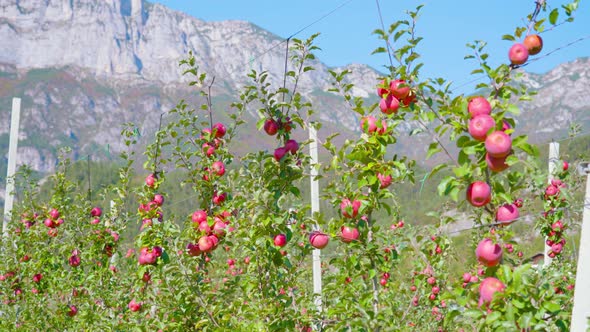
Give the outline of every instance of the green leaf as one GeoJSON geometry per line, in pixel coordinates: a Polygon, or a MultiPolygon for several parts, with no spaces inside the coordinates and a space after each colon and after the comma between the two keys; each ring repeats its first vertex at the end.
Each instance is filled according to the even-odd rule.
{"type": "Polygon", "coordinates": [[[501,317],[501,313],[498,311],[494,311],[486,317],[486,324],[490,324],[497,320],[497,319],[501,317]]]}
{"type": "Polygon", "coordinates": [[[454,188],[456,188],[456,182],[455,178],[451,176],[446,176],[440,183],[437,189],[440,196],[444,196],[449,195],[454,188]]]}
{"type": "Polygon", "coordinates": [[[432,177],[433,176],[441,170],[448,166],[449,165],[442,163],[444,164],[440,164],[434,167],[429,174],[428,173],[427,179],[432,177]]]}
{"type": "Polygon", "coordinates": [[[557,19],[559,16],[559,11],[556,7],[555,9],[553,9],[549,15],[549,23],[550,23],[554,25],[557,23],[557,19]]]}
{"type": "Polygon", "coordinates": [[[476,320],[480,318],[483,314],[481,310],[473,309],[468,309],[470,310],[466,310],[463,314],[463,316],[475,319],[476,320]]]}
{"type": "Polygon", "coordinates": [[[526,328],[530,327],[531,321],[533,317],[532,313],[531,312],[527,312],[523,314],[518,321],[520,328],[526,328]]]}
{"type": "Polygon", "coordinates": [[[372,53],[371,51],[371,55],[381,53],[386,53],[387,51],[385,47],[380,47],[376,48],[372,53]]]}
{"type": "Polygon", "coordinates": [[[457,140],[457,144],[456,142],[457,147],[464,147],[471,139],[467,136],[462,136],[458,139],[457,140]]]}
{"type": "Polygon", "coordinates": [[[507,110],[508,112],[518,116],[519,114],[520,116],[520,111],[518,107],[516,105],[510,104],[507,110]]]}
{"type": "Polygon", "coordinates": [[[559,303],[556,303],[551,301],[547,301],[543,303],[543,308],[550,312],[556,312],[562,309],[559,303]]]}
{"type": "Polygon", "coordinates": [[[513,299],[511,302],[513,306],[519,309],[523,309],[525,306],[525,304],[519,300],[517,299],[513,299]]]}
{"type": "Polygon", "coordinates": [[[443,150],[439,147],[437,142],[434,142],[429,145],[429,146],[427,154],[426,159],[430,158],[431,156],[443,150]]]}
{"type": "Polygon", "coordinates": [[[506,34],[502,36],[502,40],[504,40],[515,41],[515,40],[514,36],[507,34],[506,34]]]}

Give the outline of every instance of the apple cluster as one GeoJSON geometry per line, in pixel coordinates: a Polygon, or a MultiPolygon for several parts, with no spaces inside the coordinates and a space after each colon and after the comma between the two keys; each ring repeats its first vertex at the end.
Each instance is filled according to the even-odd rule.
{"type": "Polygon", "coordinates": [[[389,82],[383,79],[377,89],[377,93],[381,99],[378,105],[383,113],[389,115],[397,113],[400,107],[408,107],[416,101],[416,95],[410,88],[409,84],[404,80],[396,79],[389,82]]]}
{"type": "Polygon", "coordinates": [[[189,255],[192,256],[199,256],[204,253],[208,253],[216,249],[219,244],[219,240],[225,236],[227,230],[231,230],[231,227],[229,226],[231,214],[227,211],[223,211],[217,215],[211,216],[204,210],[197,210],[192,214],[191,218],[194,228],[198,235],[198,239],[196,243],[189,243],[186,248],[189,255]]]}
{"type": "Polygon", "coordinates": [[[566,178],[568,174],[569,164],[564,161],[561,172],[558,172],[557,177],[551,180],[549,185],[545,189],[543,195],[545,202],[545,211],[543,214],[545,224],[541,229],[546,238],[546,245],[550,248],[548,255],[551,259],[561,254],[566,243],[564,232],[567,228],[562,218],[565,201],[565,197],[562,197],[562,190],[567,187],[565,183],[562,179],[566,178]]]}
{"type": "Polygon", "coordinates": [[[44,225],[51,229],[48,230],[48,235],[52,236],[53,237],[57,236],[57,227],[64,223],[64,222],[63,218],[60,218],[60,213],[57,208],[52,208],[48,213],[47,217],[44,221],[44,225]]]}
{"type": "MultiPolygon", "coordinates": [[[[342,215],[345,220],[349,220],[353,222],[356,226],[342,225],[340,231],[340,237],[343,243],[350,243],[359,239],[360,234],[358,228],[356,227],[358,224],[358,220],[356,220],[359,215],[359,210],[363,211],[362,210],[363,206],[363,201],[356,199],[343,198],[340,204],[340,211],[342,215]]],[[[367,218],[362,215],[361,220],[367,218]]]]}
{"type": "Polygon", "coordinates": [[[495,120],[491,115],[492,109],[491,105],[487,99],[481,96],[477,96],[469,100],[468,105],[468,112],[471,118],[468,125],[468,131],[472,138],[476,140],[484,143],[486,151],[485,159],[489,169],[494,172],[500,172],[508,168],[506,161],[506,157],[511,153],[512,145],[512,141],[509,133],[512,128],[506,120],[502,120],[502,126],[500,130],[496,130],[497,125],[495,120]]]}
{"type": "MultiPolygon", "coordinates": [[[[191,220],[193,225],[195,242],[187,243],[186,250],[189,256],[200,256],[211,252],[217,248],[221,239],[225,236],[227,230],[231,229],[229,226],[231,213],[221,209],[227,198],[227,193],[219,191],[214,184],[210,205],[205,209],[196,210],[191,216],[191,220]]],[[[216,152],[224,143],[223,139],[226,134],[227,130],[224,124],[220,123],[215,123],[212,127],[204,129],[200,139],[204,141],[203,146],[203,151],[205,154],[206,160],[211,161],[210,166],[203,168],[202,180],[209,182],[218,179],[225,175],[226,171],[225,165],[223,161],[217,159],[216,152]]]]}
{"type": "Polygon", "coordinates": [[[543,44],[542,38],[537,34],[532,34],[526,36],[523,43],[516,43],[510,48],[508,56],[510,61],[513,66],[517,66],[525,64],[528,61],[529,55],[534,55],[538,54],[542,50],[543,44]]]}
{"type": "MultiPolygon", "coordinates": [[[[397,113],[400,107],[410,107],[416,100],[416,94],[411,90],[409,85],[404,80],[398,79],[389,81],[390,80],[382,80],[377,89],[377,93],[380,98],[379,107],[382,113],[389,116],[397,113]]],[[[370,135],[376,134],[381,136],[387,132],[387,121],[384,119],[378,120],[374,115],[362,116],[360,124],[361,131],[370,135]]]]}

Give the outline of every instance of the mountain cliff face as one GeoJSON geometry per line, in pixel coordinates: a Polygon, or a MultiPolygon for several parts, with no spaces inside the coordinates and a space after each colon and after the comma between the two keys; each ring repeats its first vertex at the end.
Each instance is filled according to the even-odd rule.
{"type": "Polygon", "coordinates": [[[590,132],[590,58],[580,58],[575,61],[563,64],[544,74],[529,74],[525,75],[525,83],[538,92],[533,102],[522,104],[522,113],[519,119],[520,130],[529,134],[535,140],[543,142],[564,137],[570,128],[580,126],[581,131],[590,132]]]}
{"type": "MultiPolygon", "coordinates": [[[[40,171],[53,171],[56,161],[56,148],[65,145],[73,147],[75,157],[91,154],[93,159],[108,159],[122,149],[120,133],[122,123],[134,122],[145,143],[157,128],[160,114],[169,110],[182,98],[196,103],[195,93],[185,85],[178,62],[191,51],[195,53],[201,70],[217,78],[214,88],[215,104],[221,120],[236,91],[248,81],[246,75],[252,68],[269,70],[271,83],[282,84],[285,46],[281,38],[250,23],[239,21],[206,22],[169,9],[164,6],[137,0],[1,0],[0,5],[0,122],[0,146],[4,155],[7,151],[11,97],[23,98],[21,117],[21,139],[19,143],[19,163],[25,163],[40,171]]],[[[518,130],[530,133],[536,140],[547,140],[563,136],[569,125],[578,123],[590,128],[590,59],[580,59],[575,62],[564,64],[545,74],[526,74],[527,84],[540,91],[534,102],[525,106],[520,117],[518,130]]],[[[358,120],[341,98],[325,91],[332,85],[327,65],[315,60],[315,70],[306,73],[299,86],[302,93],[313,101],[320,119],[326,121],[324,132],[339,131],[358,132],[358,120]]],[[[354,92],[357,96],[371,97],[380,74],[368,66],[353,64],[343,68],[330,68],[337,70],[351,69],[349,79],[356,84],[354,92]]],[[[429,138],[425,136],[401,137],[396,151],[417,159],[424,155],[429,138]],[[425,150],[416,149],[416,138],[425,150]]],[[[271,149],[271,142],[255,132],[253,117],[240,133],[240,142],[245,145],[271,149]]],[[[0,176],[6,173],[0,167],[0,176]]]]}
{"type": "MultiPolygon", "coordinates": [[[[110,79],[140,79],[168,84],[181,81],[181,70],[177,63],[191,51],[195,52],[201,70],[224,80],[232,85],[243,83],[250,69],[264,68],[270,72],[274,80],[279,82],[283,74],[285,44],[280,44],[282,39],[250,23],[239,21],[206,22],[169,9],[162,5],[133,0],[5,0],[0,7],[0,39],[4,44],[13,46],[0,52],[0,62],[11,64],[20,69],[73,66],[85,69],[99,77],[110,79]],[[267,54],[259,55],[270,49],[267,54]]],[[[319,61],[312,65],[317,69],[305,76],[302,86],[304,90],[325,89],[328,85],[328,68],[319,61]]]]}

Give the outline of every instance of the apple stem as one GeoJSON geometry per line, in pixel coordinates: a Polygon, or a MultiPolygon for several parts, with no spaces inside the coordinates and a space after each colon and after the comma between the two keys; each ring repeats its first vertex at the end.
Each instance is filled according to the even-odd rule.
{"type": "MultiPolygon", "coordinates": [[[[379,291],[379,286],[377,277],[377,273],[372,279],[373,301],[373,307],[375,318],[378,314],[379,308],[379,297],[378,299],[379,291]]],[[[371,212],[368,215],[367,226],[368,224],[367,244],[368,246],[373,240],[373,233],[372,228],[373,222],[371,216],[371,212]]],[[[376,266],[375,261],[372,254],[370,256],[371,268],[376,271],[376,266]]],[[[379,332],[379,326],[374,330],[379,332]]]]}
{"type": "Polygon", "coordinates": [[[215,76],[213,76],[212,80],[208,87],[208,91],[206,96],[208,111],[209,118],[209,122],[211,130],[213,130],[212,108],[211,92],[211,88],[215,81],[215,76]]]}
{"type": "Polygon", "coordinates": [[[158,130],[156,134],[156,149],[154,157],[154,167],[153,172],[155,177],[157,178],[158,174],[158,156],[160,152],[160,135],[162,122],[162,118],[165,113],[161,113],[160,115],[159,122],[158,130]]]}
{"type": "Polygon", "coordinates": [[[538,15],[540,12],[541,8],[545,3],[546,0],[539,0],[535,1],[535,8],[532,14],[531,15],[527,29],[527,35],[529,34],[531,29],[536,21],[536,19],[538,15]]]}
{"type": "Polygon", "coordinates": [[[438,134],[433,133],[431,129],[427,126],[424,123],[421,119],[417,119],[421,126],[430,133],[433,138],[435,139],[438,144],[443,150],[450,160],[458,167],[460,166],[457,160],[453,158],[445,146],[439,138],[438,134]]]}
{"type": "MultiPolygon", "coordinates": [[[[283,90],[286,90],[286,84],[288,65],[289,43],[291,38],[291,36],[290,35],[286,40],[286,48],[284,66],[283,85],[283,90]]],[[[286,91],[283,91],[282,96],[282,101],[284,104],[286,91]]],[[[285,105],[281,106],[281,113],[283,112],[283,108],[284,106],[285,105]]]]}

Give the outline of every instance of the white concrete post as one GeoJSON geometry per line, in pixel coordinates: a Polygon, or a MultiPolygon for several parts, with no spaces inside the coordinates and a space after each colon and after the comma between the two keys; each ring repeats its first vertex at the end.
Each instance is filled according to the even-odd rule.
{"type": "MultiPolygon", "coordinates": [[[[318,171],[316,167],[318,163],[317,130],[311,126],[309,128],[309,136],[311,141],[310,146],[311,168],[310,172],[311,176],[311,211],[312,215],[317,212],[319,212],[319,184],[316,178],[318,171]]],[[[313,251],[313,285],[315,297],[314,301],[318,311],[322,311],[322,296],[321,298],[322,290],[321,267],[320,250],[315,248],[313,251]]],[[[315,231],[319,229],[317,222],[313,227],[315,231]]]]}
{"type": "MultiPolygon", "coordinates": [[[[550,184],[552,180],[556,170],[559,159],[559,143],[555,142],[551,142],[549,146],[548,170],[548,184],[550,184]]],[[[547,238],[545,238],[544,251],[544,262],[543,266],[546,267],[551,264],[553,259],[549,257],[549,253],[551,250],[551,246],[548,246],[546,243],[547,238]]]]}
{"type": "Polygon", "coordinates": [[[8,161],[5,196],[4,215],[2,230],[3,235],[7,236],[7,228],[8,222],[11,217],[14,200],[14,175],[16,171],[17,146],[18,140],[20,118],[21,98],[13,98],[12,105],[10,132],[8,157],[8,161]]]}
{"type": "Polygon", "coordinates": [[[590,164],[584,163],[579,168],[579,172],[586,175],[587,179],[585,196],[583,210],[583,217],[577,262],[576,282],[574,292],[574,302],[572,314],[572,319],[570,331],[577,332],[582,332],[587,330],[588,322],[588,318],[590,314],[590,242],[590,164]]]}

